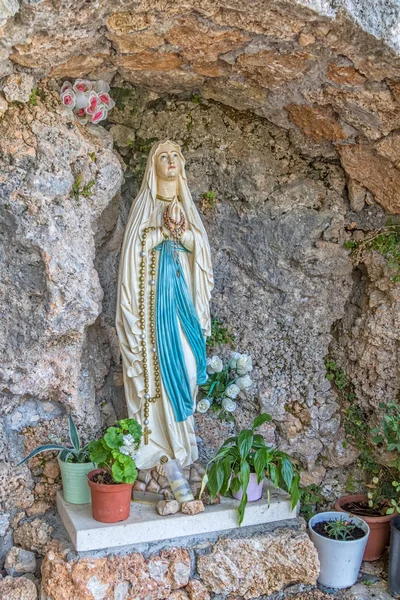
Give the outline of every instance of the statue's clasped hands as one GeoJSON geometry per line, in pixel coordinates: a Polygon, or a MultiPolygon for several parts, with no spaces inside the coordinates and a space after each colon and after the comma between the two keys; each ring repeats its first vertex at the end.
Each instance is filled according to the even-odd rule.
{"type": "Polygon", "coordinates": [[[182,237],[186,230],[186,218],[182,208],[177,198],[175,198],[167,207],[164,212],[163,217],[164,223],[164,227],[171,233],[173,237],[178,238],[182,237]]]}

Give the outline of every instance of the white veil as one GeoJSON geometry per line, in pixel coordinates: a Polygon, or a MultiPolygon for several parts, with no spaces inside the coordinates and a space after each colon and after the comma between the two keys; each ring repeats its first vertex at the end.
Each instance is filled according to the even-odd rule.
{"type": "Polygon", "coordinates": [[[149,155],[144,176],[140,190],[131,207],[126,228],[121,252],[119,272],[116,324],[122,355],[126,398],[129,409],[134,413],[139,410],[143,394],[144,386],[142,366],[141,335],[139,312],[139,275],[142,249],[141,242],[143,229],[152,224],[152,215],[155,209],[157,186],[154,158],[159,147],[167,143],[172,144],[178,152],[182,165],[178,183],[178,194],[187,218],[189,228],[193,234],[194,242],[192,268],[194,305],[203,331],[206,336],[210,334],[211,326],[209,303],[213,286],[213,278],[210,248],[207,235],[188,187],[185,169],[185,163],[179,145],[167,140],[153,145],[149,155]],[[127,377],[126,373],[129,368],[133,377],[127,377]]]}

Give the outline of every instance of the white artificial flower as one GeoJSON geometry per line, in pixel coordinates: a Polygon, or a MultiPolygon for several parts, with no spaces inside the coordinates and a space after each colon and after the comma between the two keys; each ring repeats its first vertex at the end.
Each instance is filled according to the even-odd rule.
{"type": "Polygon", "coordinates": [[[237,360],[236,369],[237,372],[239,376],[245,375],[251,371],[252,371],[252,360],[250,356],[245,354],[244,354],[237,360]]]}
{"type": "Polygon", "coordinates": [[[235,384],[230,384],[225,390],[225,394],[228,398],[233,399],[235,399],[238,395],[240,391],[240,388],[235,384]]]}
{"type": "Polygon", "coordinates": [[[125,455],[130,456],[131,451],[130,447],[125,446],[121,446],[119,450],[120,452],[121,453],[125,455]]]}
{"type": "Polygon", "coordinates": [[[236,369],[237,360],[243,356],[238,352],[232,352],[231,356],[230,365],[232,369],[236,369]]]}
{"type": "Polygon", "coordinates": [[[110,91],[110,87],[108,83],[106,81],[102,80],[98,80],[94,85],[94,90],[99,93],[106,92],[104,93],[108,93],[110,91]]]}
{"type": "Polygon", "coordinates": [[[241,390],[245,390],[251,387],[252,383],[253,383],[252,380],[248,374],[245,375],[236,379],[236,384],[239,388],[241,390]]]}
{"type": "Polygon", "coordinates": [[[227,397],[222,399],[222,408],[227,412],[232,413],[236,410],[237,406],[237,403],[233,400],[230,398],[227,397]]]}
{"type": "Polygon", "coordinates": [[[135,441],[132,435],[130,434],[128,434],[123,436],[123,441],[125,446],[130,446],[135,445],[135,441]]]}
{"type": "Polygon", "coordinates": [[[205,399],[200,400],[197,404],[196,411],[204,415],[209,409],[211,404],[209,400],[205,398],[205,399]]]}
{"type": "Polygon", "coordinates": [[[223,364],[221,358],[215,355],[211,358],[207,360],[207,372],[210,374],[217,373],[221,372],[223,368],[223,364]]]}

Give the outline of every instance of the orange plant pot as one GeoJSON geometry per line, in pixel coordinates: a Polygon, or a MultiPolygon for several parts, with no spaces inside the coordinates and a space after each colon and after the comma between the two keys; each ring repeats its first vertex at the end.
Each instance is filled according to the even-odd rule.
{"type": "MultiPolygon", "coordinates": [[[[379,559],[382,555],[386,547],[389,543],[390,535],[390,524],[391,520],[396,514],[390,515],[378,516],[374,517],[357,515],[369,525],[370,529],[370,534],[363,558],[366,561],[373,561],[379,559]]],[[[341,507],[349,503],[368,502],[367,496],[363,494],[353,495],[344,496],[336,500],[335,505],[335,510],[342,512],[350,512],[345,510],[341,507]]]]}
{"type": "Polygon", "coordinates": [[[125,484],[123,483],[110,485],[97,483],[92,480],[95,475],[99,473],[104,473],[104,469],[96,469],[89,472],[87,476],[91,493],[92,505],[92,516],[97,521],[105,523],[114,523],[125,520],[129,517],[130,511],[130,506],[133,484],[125,484]]]}

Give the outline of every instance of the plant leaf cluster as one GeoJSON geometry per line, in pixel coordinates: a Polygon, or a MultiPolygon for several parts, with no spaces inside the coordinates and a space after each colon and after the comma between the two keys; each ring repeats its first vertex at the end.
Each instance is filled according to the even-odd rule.
{"type": "Polygon", "coordinates": [[[353,533],[357,526],[351,521],[346,521],[343,517],[338,519],[332,520],[326,523],[324,530],[328,533],[329,537],[336,540],[347,541],[355,539],[353,533]]]}
{"type": "Polygon", "coordinates": [[[213,349],[218,346],[227,345],[233,347],[235,341],[235,337],[231,329],[225,326],[222,321],[217,318],[212,318],[211,325],[211,333],[207,340],[206,344],[208,349],[213,349]]]}
{"type": "Polygon", "coordinates": [[[219,493],[226,496],[229,492],[236,493],[242,488],[243,495],[238,507],[239,525],[242,524],[247,503],[247,491],[251,473],[256,473],[258,484],[267,476],[274,486],[284,488],[290,495],[293,509],[297,504],[299,497],[299,475],[289,455],[266,445],[263,436],[254,431],[265,422],[271,421],[272,417],[268,414],[264,413],[255,418],[250,429],[242,429],[238,435],[227,439],[207,465],[200,493],[200,498],[207,484],[212,500],[219,493]]]}
{"type": "Polygon", "coordinates": [[[89,198],[93,192],[92,188],[95,184],[95,180],[91,179],[87,184],[82,185],[82,175],[78,174],[72,186],[71,190],[71,194],[77,202],[81,196],[87,198],[89,198]]]}
{"type": "Polygon", "coordinates": [[[346,242],[345,247],[352,250],[352,254],[357,264],[362,261],[364,252],[368,252],[377,251],[385,257],[391,270],[394,272],[391,281],[395,284],[400,283],[400,224],[393,224],[389,222],[385,227],[373,232],[360,241],[352,241],[346,242]]]}
{"type": "Polygon", "coordinates": [[[86,463],[90,462],[88,446],[89,444],[82,446],[79,435],[71,414],[69,416],[69,436],[72,448],[64,445],[52,443],[39,446],[28,454],[18,465],[19,466],[25,463],[32,458],[43,452],[54,450],[58,450],[60,460],[73,463],[86,463]]]}
{"type": "Polygon", "coordinates": [[[133,437],[136,451],[139,447],[142,434],[141,425],[134,419],[124,419],[117,422],[115,426],[109,427],[101,439],[90,442],[89,447],[90,459],[100,468],[104,469],[109,472],[115,483],[134,483],[137,477],[137,471],[135,462],[132,456],[122,453],[121,450],[125,443],[124,436],[130,435],[133,437]]]}

